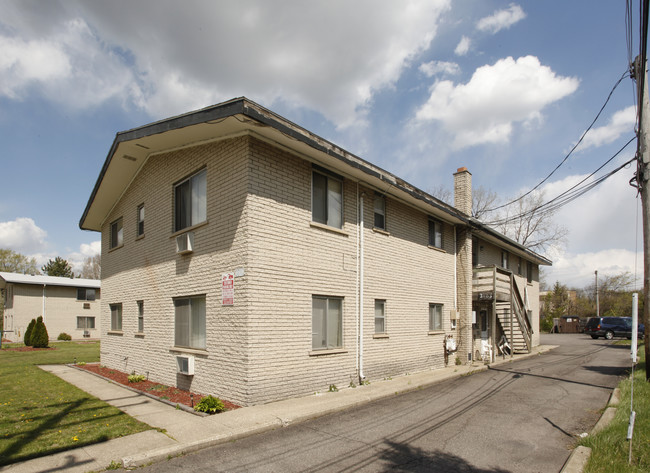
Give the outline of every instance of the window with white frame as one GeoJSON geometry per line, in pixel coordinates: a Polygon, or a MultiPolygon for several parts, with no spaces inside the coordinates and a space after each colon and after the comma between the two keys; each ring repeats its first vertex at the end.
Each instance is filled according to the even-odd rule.
{"type": "Polygon", "coordinates": [[[342,299],[337,297],[319,296],[313,296],[312,301],[312,346],[313,350],[338,348],[342,347],[342,299]]]}
{"type": "Polygon", "coordinates": [[[121,217],[110,224],[110,237],[109,248],[111,249],[119,247],[123,244],[123,221],[121,217]]]}
{"type": "Polygon", "coordinates": [[[506,251],[502,251],[502,257],[501,266],[505,269],[509,269],[509,253],[506,251]]]}
{"type": "Polygon", "coordinates": [[[206,300],[204,295],[184,298],[174,299],[175,313],[175,346],[198,349],[206,349],[206,300]]]}
{"type": "Polygon", "coordinates": [[[528,283],[532,283],[533,281],[533,263],[531,262],[527,262],[527,281],[528,283]]]}
{"type": "Polygon", "coordinates": [[[386,315],[385,311],[386,307],[386,300],[375,300],[375,315],[374,319],[375,325],[375,333],[380,334],[386,333],[386,315]]]}
{"type": "Polygon", "coordinates": [[[443,309],[443,304],[429,304],[429,331],[443,331],[443,323],[442,319],[443,309]]]}
{"type": "Polygon", "coordinates": [[[111,331],[122,331],[122,304],[121,303],[117,304],[110,304],[111,320],[111,331]]]}
{"type": "Polygon", "coordinates": [[[342,228],[343,218],[342,194],[343,182],[342,178],[337,178],[332,175],[319,172],[314,170],[312,176],[312,221],[337,228],[342,228]]]}
{"type": "Polygon", "coordinates": [[[95,301],[96,297],[96,293],[95,289],[91,288],[78,288],[77,291],[77,300],[84,301],[95,301]]]}
{"type": "Polygon", "coordinates": [[[140,237],[144,235],[144,204],[141,204],[141,205],[137,207],[137,236],[140,237]]]}
{"type": "Polygon", "coordinates": [[[144,301],[140,300],[138,302],[137,300],[138,316],[138,333],[143,333],[144,331],[144,301]]]}
{"type": "Polygon", "coordinates": [[[95,329],[95,317],[87,316],[78,316],[77,319],[77,329],[86,330],[91,329],[95,329]]]}
{"type": "Polygon", "coordinates": [[[385,196],[379,194],[375,194],[374,199],[374,227],[378,229],[386,230],[386,201],[385,196]]]}
{"type": "Polygon", "coordinates": [[[442,248],[443,241],[442,236],[442,224],[440,221],[433,219],[429,219],[428,224],[429,233],[428,237],[428,245],[438,248],[442,248]]]}
{"type": "Polygon", "coordinates": [[[192,176],[175,185],[174,190],[174,231],[179,231],[205,221],[207,218],[207,210],[206,206],[207,194],[207,170],[203,169],[192,176]]]}

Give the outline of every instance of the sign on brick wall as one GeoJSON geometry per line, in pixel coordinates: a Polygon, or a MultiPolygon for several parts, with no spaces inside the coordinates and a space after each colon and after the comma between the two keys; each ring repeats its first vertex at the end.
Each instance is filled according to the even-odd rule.
{"type": "Polygon", "coordinates": [[[234,273],[222,273],[222,305],[234,305],[234,273]]]}

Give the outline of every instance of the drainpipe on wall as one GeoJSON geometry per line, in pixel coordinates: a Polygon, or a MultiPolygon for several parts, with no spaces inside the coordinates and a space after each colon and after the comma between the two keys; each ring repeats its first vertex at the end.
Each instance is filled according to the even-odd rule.
{"type": "Polygon", "coordinates": [[[45,306],[46,308],[46,284],[43,284],[42,304],[42,311],[43,323],[45,323],[46,319],[45,306]]]}
{"type": "Polygon", "coordinates": [[[360,234],[359,241],[359,344],[358,342],[359,356],[358,363],[359,379],[360,385],[365,378],[363,371],[363,324],[364,302],[364,200],[365,192],[361,192],[359,199],[359,230],[360,234]]]}

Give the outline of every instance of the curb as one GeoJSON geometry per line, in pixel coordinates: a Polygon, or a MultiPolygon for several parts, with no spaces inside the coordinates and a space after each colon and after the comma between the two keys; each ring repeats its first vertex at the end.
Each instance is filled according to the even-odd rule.
{"type": "MultiPolygon", "coordinates": [[[[583,446],[577,446],[571,453],[560,473],[582,473],[585,466],[591,454],[592,450],[591,448],[583,446]]],[[[607,407],[596,424],[592,429],[589,435],[592,435],[604,429],[613,419],[616,413],[617,409],[616,407],[607,407]]],[[[620,401],[620,388],[615,388],[610,396],[608,406],[617,406],[620,401]]]]}

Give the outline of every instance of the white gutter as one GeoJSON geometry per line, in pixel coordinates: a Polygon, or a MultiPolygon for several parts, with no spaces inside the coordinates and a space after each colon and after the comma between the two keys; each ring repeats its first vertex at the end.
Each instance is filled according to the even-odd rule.
{"type": "Polygon", "coordinates": [[[363,371],[363,324],[364,302],[364,197],[365,193],[362,192],[359,198],[359,341],[358,345],[359,355],[358,363],[359,369],[359,378],[360,384],[365,378],[363,371]]]}

